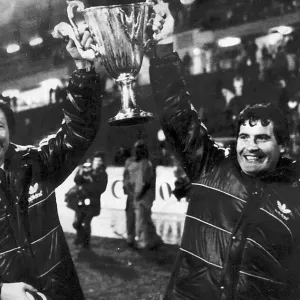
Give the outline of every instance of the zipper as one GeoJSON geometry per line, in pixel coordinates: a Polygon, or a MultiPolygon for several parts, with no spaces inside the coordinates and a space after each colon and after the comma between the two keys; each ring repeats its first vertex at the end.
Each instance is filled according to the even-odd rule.
{"type": "Polygon", "coordinates": [[[249,221],[253,214],[258,210],[261,205],[264,190],[259,181],[251,182],[248,189],[249,193],[249,196],[244,208],[236,224],[231,236],[231,239],[227,248],[225,259],[225,266],[221,276],[220,285],[224,286],[226,274],[230,274],[231,285],[230,283],[232,293],[230,298],[234,300],[237,290],[240,267],[245,247],[247,240],[248,232],[250,224],[249,221]],[[234,259],[235,264],[236,268],[234,271],[232,268],[232,260],[229,258],[232,253],[232,247],[235,240],[235,236],[241,231],[241,240],[238,246],[237,255],[234,259]],[[234,272],[228,272],[229,270],[234,272]]]}

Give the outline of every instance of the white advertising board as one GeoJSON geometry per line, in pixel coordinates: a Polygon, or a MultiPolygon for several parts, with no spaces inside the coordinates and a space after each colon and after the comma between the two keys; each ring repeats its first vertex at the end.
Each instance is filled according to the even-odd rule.
{"type": "MultiPolygon", "coordinates": [[[[156,180],[156,195],[155,200],[153,204],[152,210],[153,212],[172,213],[185,213],[186,211],[187,205],[185,201],[179,203],[172,192],[176,178],[174,175],[174,167],[168,167],[158,166],[156,170],[157,177],[156,180]]],[[[104,208],[121,209],[125,209],[126,205],[126,201],[127,195],[124,194],[123,189],[123,177],[124,167],[107,167],[108,179],[108,184],[106,190],[101,197],[101,207],[104,208]]]]}

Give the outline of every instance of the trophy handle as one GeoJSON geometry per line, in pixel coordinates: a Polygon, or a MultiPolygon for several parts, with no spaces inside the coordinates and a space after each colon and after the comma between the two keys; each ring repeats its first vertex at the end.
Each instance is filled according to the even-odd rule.
{"type": "Polygon", "coordinates": [[[91,45],[91,49],[85,50],[83,48],[79,40],[79,32],[78,27],[75,21],[74,20],[74,8],[78,7],[77,8],[78,13],[79,12],[83,12],[84,10],[84,4],[80,1],[74,0],[76,1],[67,1],[68,5],[67,10],[67,14],[68,18],[73,30],[74,34],[74,35],[68,37],[72,38],[77,48],[79,53],[83,59],[86,59],[92,61],[96,58],[96,50],[97,50],[95,45],[91,45]]]}
{"type": "Polygon", "coordinates": [[[72,27],[74,32],[77,39],[79,38],[79,34],[78,27],[74,20],[74,8],[78,7],[77,8],[77,11],[80,12],[82,12],[84,9],[84,4],[80,1],[68,1],[67,14],[69,21],[72,27]]]}

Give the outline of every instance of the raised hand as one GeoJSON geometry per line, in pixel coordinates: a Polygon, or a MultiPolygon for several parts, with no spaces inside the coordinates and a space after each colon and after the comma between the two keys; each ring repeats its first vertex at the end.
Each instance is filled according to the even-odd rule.
{"type": "Polygon", "coordinates": [[[150,19],[148,23],[148,27],[149,25],[154,33],[153,37],[157,42],[159,44],[168,44],[173,42],[174,24],[174,19],[170,11],[169,7],[169,3],[167,3],[162,0],[156,0],[151,2],[155,2],[153,7],[154,13],[152,14],[150,19]]]}
{"type": "Polygon", "coordinates": [[[78,68],[88,67],[95,59],[95,53],[92,48],[93,44],[93,40],[90,33],[86,27],[82,32],[78,32],[79,35],[77,36],[70,25],[64,22],[62,22],[55,26],[53,34],[53,38],[60,38],[67,39],[68,41],[66,49],[71,56],[74,60],[78,68]]]}

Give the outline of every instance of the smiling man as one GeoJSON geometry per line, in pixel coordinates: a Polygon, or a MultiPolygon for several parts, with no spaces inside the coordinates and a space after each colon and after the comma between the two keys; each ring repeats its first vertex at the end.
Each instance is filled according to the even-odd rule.
{"type": "MultiPolygon", "coordinates": [[[[101,109],[101,95],[100,78],[93,68],[87,70],[84,66],[91,67],[93,63],[81,59],[73,41],[68,41],[67,50],[73,59],[78,68],[71,74],[68,89],[68,99],[63,106],[64,118],[56,134],[50,135],[41,141],[39,145],[35,147],[30,145],[26,146],[17,145],[11,142],[15,128],[14,113],[5,102],[0,101],[0,243],[0,300],[24,300],[28,299],[67,300],[83,300],[84,296],[58,216],[55,194],[55,190],[67,178],[80,162],[95,139],[100,125],[101,109]]],[[[84,32],[81,36],[82,47],[87,48],[91,42],[90,33],[84,32]]]]}
{"type": "Polygon", "coordinates": [[[258,176],[275,170],[281,154],[285,153],[285,145],[288,138],[288,130],[285,118],[281,114],[278,109],[269,104],[260,104],[246,109],[240,114],[238,126],[239,130],[236,149],[238,162],[243,172],[250,176],[258,176]],[[279,127],[286,126],[285,138],[275,131],[275,126],[279,127]]]}
{"type": "Polygon", "coordinates": [[[168,143],[181,164],[192,183],[189,195],[189,201],[181,247],[173,271],[166,295],[164,299],[181,300],[207,299],[212,300],[293,300],[300,299],[300,164],[284,156],[289,139],[288,123],[286,117],[273,104],[257,104],[244,109],[237,118],[236,145],[229,149],[220,148],[210,136],[191,103],[181,71],[181,63],[178,55],[172,51],[172,45],[167,45],[166,41],[172,31],[172,16],[168,8],[168,4],[160,2],[155,8],[157,15],[151,20],[158,42],[150,62],[150,76],[158,114],[168,143]]]}

